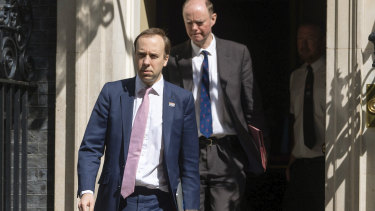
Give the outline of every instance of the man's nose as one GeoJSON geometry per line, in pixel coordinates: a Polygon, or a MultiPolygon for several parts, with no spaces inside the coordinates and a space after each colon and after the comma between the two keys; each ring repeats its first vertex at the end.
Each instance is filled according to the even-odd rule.
{"type": "Polygon", "coordinates": [[[194,30],[198,30],[198,25],[194,23],[192,25],[192,29],[194,30]]]}
{"type": "Polygon", "coordinates": [[[147,55],[146,55],[143,60],[143,64],[147,64],[146,65],[150,64],[150,57],[147,55]]]}

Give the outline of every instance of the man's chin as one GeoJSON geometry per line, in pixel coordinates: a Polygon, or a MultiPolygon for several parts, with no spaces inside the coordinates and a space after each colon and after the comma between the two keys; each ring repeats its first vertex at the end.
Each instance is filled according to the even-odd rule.
{"type": "Polygon", "coordinates": [[[152,85],[155,81],[156,80],[152,77],[148,77],[146,76],[145,78],[145,76],[141,78],[142,82],[147,85],[152,85]]]}
{"type": "Polygon", "coordinates": [[[194,36],[194,35],[190,37],[191,39],[191,41],[192,39],[194,43],[199,43],[203,42],[203,40],[202,36],[194,36]]]}
{"type": "Polygon", "coordinates": [[[300,53],[300,56],[301,60],[305,61],[309,60],[310,56],[308,55],[301,55],[300,53]]]}

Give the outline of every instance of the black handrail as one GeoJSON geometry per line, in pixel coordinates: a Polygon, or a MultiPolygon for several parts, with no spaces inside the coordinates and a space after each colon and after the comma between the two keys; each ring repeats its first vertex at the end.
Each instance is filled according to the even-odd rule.
{"type": "MultiPolygon", "coordinates": [[[[372,42],[374,46],[374,55],[375,53],[375,32],[373,32],[369,35],[368,40],[372,42]]],[[[372,65],[372,67],[375,67],[375,58],[372,65]]]]}

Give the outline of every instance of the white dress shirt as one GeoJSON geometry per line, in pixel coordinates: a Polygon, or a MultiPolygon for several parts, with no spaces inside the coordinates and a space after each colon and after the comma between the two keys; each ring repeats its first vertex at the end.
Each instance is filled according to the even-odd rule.
{"type": "MultiPolygon", "coordinates": [[[[163,162],[163,151],[164,147],[162,143],[162,129],[163,117],[162,119],[163,111],[163,96],[164,81],[163,77],[153,85],[149,95],[150,105],[143,144],[136,175],[136,186],[143,186],[154,189],[157,188],[164,191],[168,191],[167,183],[164,174],[162,162],[163,162]]],[[[145,85],[137,75],[135,88],[136,98],[133,106],[133,124],[137,112],[142,102],[143,96],[139,95],[139,91],[145,87],[145,85]]]]}
{"type": "Polygon", "coordinates": [[[290,111],[294,116],[294,123],[293,128],[294,134],[294,147],[291,153],[297,158],[311,158],[325,155],[322,153],[322,146],[325,142],[325,121],[326,99],[326,65],[325,60],[323,57],[311,64],[313,71],[314,78],[313,91],[313,97],[314,103],[313,107],[314,111],[314,117],[316,140],[315,146],[311,149],[304,145],[303,122],[303,113],[304,97],[305,81],[307,74],[306,68],[308,64],[304,64],[293,72],[290,79],[290,111]]]}
{"type": "MultiPolygon", "coordinates": [[[[192,55],[193,84],[194,84],[192,92],[195,100],[196,115],[197,125],[199,125],[200,115],[200,104],[198,99],[200,99],[200,86],[202,75],[202,65],[204,58],[203,54],[201,52],[204,50],[208,52],[209,80],[210,84],[209,91],[211,101],[212,121],[213,132],[212,136],[219,138],[228,135],[235,135],[236,133],[233,126],[229,115],[225,108],[225,104],[219,79],[217,63],[216,42],[215,36],[212,34],[213,39],[207,49],[200,48],[191,41],[191,45],[193,50],[192,55]]],[[[199,136],[202,135],[198,129],[199,136]]]]}

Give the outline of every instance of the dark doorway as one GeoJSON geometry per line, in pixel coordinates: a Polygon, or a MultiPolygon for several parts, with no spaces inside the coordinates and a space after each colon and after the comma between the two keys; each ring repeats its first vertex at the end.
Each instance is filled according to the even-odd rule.
{"type": "MultiPolygon", "coordinates": [[[[299,24],[305,22],[311,22],[325,24],[326,20],[326,0],[230,0],[211,0],[214,5],[214,9],[218,16],[213,32],[218,37],[235,41],[247,45],[250,51],[253,63],[254,74],[262,94],[262,102],[270,132],[269,155],[269,163],[267,173],[261,178],[252,178],[248,193],[249,205],[248,210],[279,210],[286,183],[284,173],[289,157],[292,145],[290,141],[288,129],[289,93],[289,75],[300,64],[296,50],[296,30],[299,24]]],[[[183,0],[159,0],[156,5],[156,16],[153,22],[155,27],[160,27],[167,31],[173,45],[180,43],[188,39],[185,30],[182,17],[182,8],[183,0]]],[[[147,0],[145,2],[147,7],[147,0]]]]}

